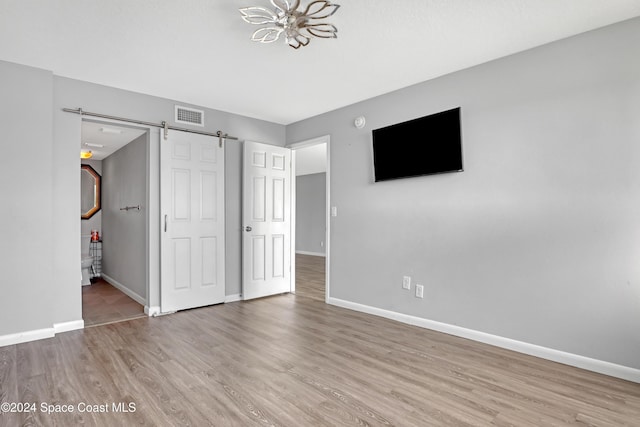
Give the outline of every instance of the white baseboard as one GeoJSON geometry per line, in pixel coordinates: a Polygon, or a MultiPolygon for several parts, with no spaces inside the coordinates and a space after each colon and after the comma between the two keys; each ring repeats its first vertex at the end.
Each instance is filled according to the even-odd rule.
{"type": "Polygon", "coordinates": [[[229,303],[239,301],[243,300],[242,299],[242,294],[234,294],[230,295],[226,295],[224,303],[229,303]]]}
{"type": "Polygon", "coordinates": [[[640,369],[633,368],[582,356],[511,339],[461,327],[382,309],[335,298],[329,296],[327,303],[333,305],[390,319],[416,326],[484,343],[568,365],[630,381],[640,383],[640,369]]]}
{"type": "Polygon", "coordinates": [[[55,332],[53,327],[51,328],[46,328],[35,330],[11,334],[0,336],[0,347],[23,343],[42,339],[51,338],[55,336],[55,332]]]}
{"type": "MultiPolygon", "coordinates": [[[[148,316],[153,317],[159,316],[165,314],[171,314],[169,313],[162,313],[160,306],[151,306],[151,307],[144,305],[144,311],[148,316]]],[[[241,294],[233,294],[225,296],[224,303],[229,303],[243,300],[241,294]]]]}
{"type": "Polygon", "coordinates": [[[160,315],[161,311],[159,306],[149,306],[145,305],[144,308],[144,313],[151,317],[154,317],[160,315]]]}
{"type": "Polygon", "coordinates": [[[296,250],[295,254],[308,255],[313,256],[326,257],[326,254],[324,253],[314,252],[306,251],[302,251],[296,250]]]}
{"type": "Polygon", "coordinates": [[[66,322],[56,323],[50,328],[45,328],[36,330],[28,331],[0,336],[0,347],[34,341],[42,339],[53,338],[56,334],[66,332],[82,329],[84,329],[84,320],[80,319],[80,320],[66,322]]]}
{"type": "Polygon", "coordinates": [[[84,329],[84,319],[79,320],[59,323],[55,323],[53,327],[55,334],[72,331],[82,329],[84,329]]]}
{"type": "Polygon", "coordinates": [[[140,304],[146,307],[147,300],[136,293],[121,283],[112,278],[106,274],[102,273],[101,277],[110,284],[121,291],[134,300],[140,304]]]}

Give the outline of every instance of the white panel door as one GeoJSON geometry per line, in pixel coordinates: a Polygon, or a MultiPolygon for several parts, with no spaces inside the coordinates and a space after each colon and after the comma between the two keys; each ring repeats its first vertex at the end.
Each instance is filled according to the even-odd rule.
{"type": "Polygon", "coordinates": [[[246,141],[244,145],[243,172],[243,300],[288,292],[291,290],[291,274],[290,270],[291,240],[291,149],[246,141]]]}
{"type": "Polygon", "coordinates": [[[164,313],[225,302],[225,270],[224,171],[224,148],[219,146],[217,138],[172,130],[166,139],[161,135],[161,249],[161,312],[164,313]]]}

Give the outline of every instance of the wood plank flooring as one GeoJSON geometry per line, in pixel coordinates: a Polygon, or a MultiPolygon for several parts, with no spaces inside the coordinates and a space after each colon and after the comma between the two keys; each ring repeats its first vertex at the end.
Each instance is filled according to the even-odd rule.
{"type": "Polygon", "coordinates": [[[296,254],[296,288],[295,292],[297,296],[301,296],[321,301],[325,301],[325,258],[323,257],[299,254],[296,254]]]}
{"type": "Polygon", "coordinates": [[[146,316],[144,312],[144,307],[118,289],[114,287],[104,280],[99,278],[96,282],[89,286],[82,286],[82,304],[83,319],[86,327],[94,326],[109,323],[137,318],[146,316]]]}
{"type": "Polygon", "coordinates": [[[640,422],[640,385],[531,357],[479,343],[324,304],[316,299],[287,294],[274,297],[196,309],[156,318],[144,318],[59,334],[55,338],[0,348],[0,402],[35,402],[36,412],[0,414],[1,426],[122,426],[135,425],[166,426],[491,426],[638,426],[640,422]],[[72,405],[74,413],[43,413],[41,404],[72,405]],[[78,412],[88,405],[104,405],[108,412],[78,412]],[[115,412],[113,404],[123,404],[130,412],[115,412]]]}

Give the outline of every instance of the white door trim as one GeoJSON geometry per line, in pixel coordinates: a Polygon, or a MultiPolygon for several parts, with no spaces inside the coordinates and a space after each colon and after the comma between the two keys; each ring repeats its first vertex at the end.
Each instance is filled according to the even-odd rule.
{"type": "Polygon", "coordinates": [[[290,279],[291,280],[290,287],[290,292],[295,294],[296,290],[296,234],[296,211],[297,201],[296,196],[297,192],[296,187],[296,153],[295,149],[291,148],[291,166],[290,171],[291,175],[290,180],[290,188],[291,194],[290,198],[291,202],[290,213],[291,217],[290,230],[291,241],[290,246],[290,270],[291,274],[290,279]]]}
{"type": "Polygon", "coordinates": [[[290,144],[286,147],[292,149],[292,177],[291,181],[292,201],[292,235],[291,268],[292,292],[295,292],[296,271],[295,268],[295,256],[296,252],[295,247],[296,209],[295,210],[296,202],[295,195],[296,191],[295,160],[295,153],[297,149],[304,148],[325,143],[326,145],[326,182],[325,186],[326,194],[326,209],[325,216],[326,226],[325,249],[325,302],[328,303],[330,296],[330,228],[331,218],[330,214],[331,210],[330,201],[330,135],[324,135],[318,137],[290,144]]]}

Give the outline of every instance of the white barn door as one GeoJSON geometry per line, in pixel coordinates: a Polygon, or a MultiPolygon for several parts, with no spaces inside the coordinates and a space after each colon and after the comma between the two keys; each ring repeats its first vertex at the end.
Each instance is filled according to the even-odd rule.
{"type": "Polygon", "coordinates": [[[165,313],[225,302],[225,242],[224,189],[224,148],[219,146],[217,138],[172,130],[166,140],[161,136],[161,254],[161,287],[160,298],[161,312],[165,313]]]}
{"type": "Polygon", "coordinates": [[[243,282],[242,293],[245,300],[281,293],[290,292],[291,286],[291,149],[247,141],[244,143],[243,166],[243,237],[242,241],[243,263],[243,282]]]}

